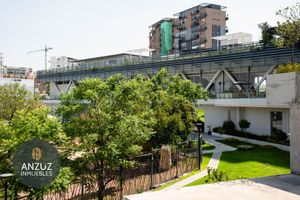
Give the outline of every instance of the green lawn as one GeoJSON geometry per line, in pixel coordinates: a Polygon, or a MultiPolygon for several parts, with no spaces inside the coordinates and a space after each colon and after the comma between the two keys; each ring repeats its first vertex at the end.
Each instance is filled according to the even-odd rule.
{"type": "MultiPolygon", "coordinates": [[[[154,191],[159,191],[172,185],[178,182],[179,181],[180,181],[200,172],[200,170],[196,169],[191,172],[177,179],[175,179],[155,189],[154,191]]],[[[212,153],[208,154],[204,154],[203,156],[203,160],[201,164],[201,170],[206,169],[207,166],[212,156],[212,153]]]]}
{"type": "Polygon", "coordinates": [[[206,144],[202,145],[202,150],[211,150],[215,149],[215,146],[212,145],[208,143],[204,143],[206,144]]]}
{"type": "MultiPolygon", "coordinates": [[[[249,144],[254,146],[254,150],[244,151],[239,150],[231,152],[226,152],[222,153],[221,159],[219,165],[218,170],[224,171],[230,180],[234,180],[242,178],[251,178],[284,174],[290,173],[290,167],[289,152],[287,152],[274,148],[267,147],[255,145],[249,144]]],[[[219,142],[235,147],[242,144],[248,144],[248,143],[232,140],[221,140],[219,142]]],[[[206,183],[205,180],[206,178],[204,177],[193,182],[185,186],[192,186],[206,183]]]]}

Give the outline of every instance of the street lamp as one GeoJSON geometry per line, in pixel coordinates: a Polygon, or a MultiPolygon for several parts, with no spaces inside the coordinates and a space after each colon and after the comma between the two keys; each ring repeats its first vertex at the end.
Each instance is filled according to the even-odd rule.
{"type": "Polygon", "coordinates": [[[203,123],[199,122],[200,121],[196,121],[195,124],[196,127],[198,131],[198,167],[199,171],[201,169],[202,157],[202,135],[201,133],[204,127],[203,128],[203,123]]]}
{"type": "Polygon", "coordinates": [[[5,173],[0,175],[0,179],[3,180],[5,195],[4,196],[4,200],[7,200],[7,195],[8,185],[8,181],[6,181],[7,179],[13,176],[13,174],[9,173],[5,173]]]}

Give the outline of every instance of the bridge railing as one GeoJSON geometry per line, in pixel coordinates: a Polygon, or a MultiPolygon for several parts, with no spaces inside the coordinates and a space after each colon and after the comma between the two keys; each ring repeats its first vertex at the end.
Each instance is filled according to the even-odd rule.
{"type": "Polygon", "coordinates": [[[214,50],[210,50],[187,54],[180,55],[178,54],[161,57],[153,58],[155,57],[144,57],[139,59],[135,59],[127,60],[121,63],[122,64],[106,65],[102,65],[104,64],[100,62],[98,63],[82,63],[78,65],[69,66],[67,67],[57,68],[45,70],[37,71],[37,75],[44,74],[48,74],[64,72],[72,71],[93,70],[101,69],[106,68],[111,68],[119,66],[130,65],[150,63],[160,62],[167,61],[181,60],[197,58],[204,57],[208,57],[221,55],[225,55],[239,53],[248,52],[256,50],[260,50],[262,48],[262,44],[260,43],[255,42],[255,43],[244,44],[240,46],[224,48],[225,49],[214,50]]]}

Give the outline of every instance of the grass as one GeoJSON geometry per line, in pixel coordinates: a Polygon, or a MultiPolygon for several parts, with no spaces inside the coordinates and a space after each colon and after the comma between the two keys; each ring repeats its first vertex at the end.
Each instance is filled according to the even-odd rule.
{"type": "MultiPolygon", "coordinates": [[[[254,146],[254,150],[246,151],[239,150],[231,152],[226,152],[222,153],[222,154],[218,169],[219,171],[223,171],[227,175],[229,180],[234,180],[244,178],[254,178],[268,176],[283,174],[286,174],[290,172],[290,166],[289,153],[278,149],[267,146],[260,146],[247,143],[235,140],[227,140],[229,139],[217,141],[227,145],[235,147],[245,144],[254,146]]],[[[206,176],[193,182],[185,186],[191,186],[203,184],[206,184],[206,176]]]]}
{"type": "Polygon", "coordinates": [[[208,143],[204,143],[206,144],[202,145],[202,150],[211,150],[215,149],[215,146],[212,145],[208,143]]]}
{"type": "MultiPolygon", "coordinates": [[[[159,191],[164,189],[178,182],[187,178],[196,174],[200,172],[200,170],[196,169],[187,174],[177,179],[175,179],[171,181],[166,183],[159,187],[153,190],[155,191],[159,191]]],[[[203,154],[203,160],[201,164],[201,166],[202,170],[206,168],[212,156],[212,153],[208,153],[210,154],[203,154]]]]}

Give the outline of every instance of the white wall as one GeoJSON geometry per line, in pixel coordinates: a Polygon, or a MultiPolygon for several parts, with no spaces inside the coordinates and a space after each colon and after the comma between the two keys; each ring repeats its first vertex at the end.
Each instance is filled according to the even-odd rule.
{"type": "Polygon", "coordinates": [[[34,93],[34,80],[32,79],[28,79],[12,78],[0,78],[0,84],[1,86],[6,84],[17,83],[18,83],[25,86],[26,89],[32,93],[34,93]]]}
{"type": "Polygon", "coordinates": [[[208,126],[212,126],[210,127],[212,128],[224,125],[223,124],[223,122],[228,120],[228,111],[230,111],[231,119],[235,124],[237,120],[237,108],[231,107],[218,107],[211,105],[205,105],[201,107],[200,108],[200,109],[204,109],[205,113],[205,128],[206,132],[208,130],[208,126]]]}
{"type": "Polygon", "coordinates": [[[267,135],[271,133],[271,125],[270,112],[275,111],[284,113],[283,114],[283,131],[287,133],[289,133],[289,109],[281,109],[263,108],[245,108],[244,118],[250,122],[251,122],[250,128],[247,131],[255,133],[259,135],[267,135]]]}
{"type": "Polygon", "coordinates": [[[231,119],[235,124],[237,129],[239,129],[239,120],[244,119],[248,120],[251,124],[247,131],[251,132],[258,135],[270,135],[271,131],[270,112],[273,111],[283,112],[283,131],[289,134],[289,109],[281,108],[275,108],[241,107],[243,108],[237,107],[228,107],[209,105],[204,105],[200,108],[205,110],[205,130],[207,131],[209,125],[212,128],[217,127],[222,125],[224,121],[228,120],[228,111],[231,110],[231,119]],[[239,109],[239,114],[237,113],[239,109]]]}
{"type": "Polygon", "coordinates": [[[56,68],[67,67],[69,63],[68,60],[69,59],[65,56],[60,56],[62,57],[51,57],[50,62],[50,68],[56,68]]]}
{"type": "Polygon", "coordinates": [[[267,94],[266,92],[267,99],[267,103],[270,104],[288,104],[292,102],[295,97],[296,91],[296,85],[295,85],[297,74],[295,73],[284,73],[282,74],[276,74],[268,75],[267,78],[267,94]]]}

